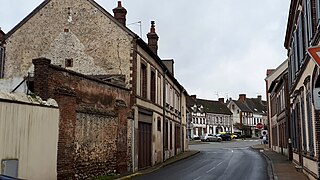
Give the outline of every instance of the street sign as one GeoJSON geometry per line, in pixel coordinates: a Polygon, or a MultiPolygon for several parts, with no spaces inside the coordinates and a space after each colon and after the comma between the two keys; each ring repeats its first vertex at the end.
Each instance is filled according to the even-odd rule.
{"type": "Polygon", "coordinates": [[[317,65],[320,67],[320,46],[312,46],[314,47],[310,47],[307,49],[309,54],[317,65]]]}
{"type": "Polygon", "coordinates": [[[261,129],[265,126],[261,123],[257,123],[256,128],[261,129]]]}
{"type": "Polygon", "coordinates": [[[320,110],[320,88],[318,87],[319,88],[314,88],[313,93],[314,100],[314,104],[315,110],[320,110]]]}
{"type": "Polygon", "coordinates": [[[267,136],[268,135],[268,131],[267,130],[263,130],[262,132],[261,130],[261,135],[263,136],[267,136]]]}

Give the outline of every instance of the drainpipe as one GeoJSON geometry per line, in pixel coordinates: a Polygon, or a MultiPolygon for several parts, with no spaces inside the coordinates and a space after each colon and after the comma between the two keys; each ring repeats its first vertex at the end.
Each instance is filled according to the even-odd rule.
{"type": "MultiPolygon", "coordinates": [[[[180,115],[181,113],[180,118],[180,128],[181,144],[181,149],[183,153],[185,149],[184,148],[184,141],[185,143],[184,138],[185,135],[183,133],[182,118],[183,113],[182,110],[182,100],[183,94],[185,91],[185,89],[183,89],[181,93],[180,102],[180,115]]],[[[186,122],[187,124],[187,120],[186,118],[186,122]]]]}
{"type": "Polygon", "coordinates": [[[165,160],[165,132],[164,127],[166,116],[165,118],[166,106],[166,84],[165,79],[167,71],[168,70],[165,70],[163,76],[163,124],[162,122],[163,132],[162,130],[163,134],[163,163],[165,160]]]}

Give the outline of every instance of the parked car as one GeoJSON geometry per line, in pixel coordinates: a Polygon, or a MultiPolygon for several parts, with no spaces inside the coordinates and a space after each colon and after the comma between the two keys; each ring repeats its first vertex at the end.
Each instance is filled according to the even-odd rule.
{"type": "Polygon", "coordinates": [[[197,135],[193,135],[193,138],[191,139],[196,140],[200,140],[200,137],[197,135]]]}
{"type": "Polygon", "coordinates": [[[18,178],[12,177],[0,174],[0,180],[21,180],[18,178]]]}
{"type": "Polygon", "coordinates": [[[230,134],[226,133],[224,134],[217,134],[218,137],[222,137],[220,138],[224,141],[230,141],[231,139],[231,138],[230,134]]]}
{"type": "Polygon", "coordinates": [[[240,136],[236,133],[231,133],[231,135],[230,135],[232,139],[238,139],[240,136]]]}
{"type": "Polygon", "coordinates": [[[209,142],[210,141],[221,142],[222,140],[222,138],[217,136],[217,135],[207,133],[207,134],[202,135],[201,137],[201,141],[205,141],[209,142]]]}

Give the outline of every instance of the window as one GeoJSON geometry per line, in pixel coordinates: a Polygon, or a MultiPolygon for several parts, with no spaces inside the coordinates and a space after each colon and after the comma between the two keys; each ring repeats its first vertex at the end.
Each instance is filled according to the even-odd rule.
{"type": "Polygon", "coordinates": [[[161,84],[162,84],[161,81],[161,75],[159,72],[158,74],[157,89],[157,102],[158,104],[162,104],[161,101],[162,96],[161,95],[162,88],[160,87],[162,87],[161,84]]]}
{"type": "Polygon", "coordinates": [[[319,28],[320,14],[320,0],[316,0],[316,13],[317,25],[319,28]]]}
{"type": "Polygon", "coordinates": [[[65,67],[73,67],[73,59],[72,58],[70,59],[65,59],[65,67]]]}
{"type": "Polygon", "coordinates": [[[306,150],[307,143],[306,140],[306,131],[305,116],[305,108],[304,93],[303,88],[300,93],[301,93],[300,105],[301,105],[300,109],[302,125],[302,139],[303,143],[302,141],[303,145],[302,143],[303,147],[302,145],[303,150],[306,150]]]}
{"type": "Polygon", "coordinates": [[[297,40],[298,44],[298,59],[299,69],[300,69],[303,63],[305,52],[304,40],[303,33],[303,26],[302,19],[303,21],[302,13],[300,13],[298,20],[298,30],[297,34],[298,38],[297,40]]]}
{"type": "Polygon", "coordinates": [[[141,97],[146,99],[147,97],[147,68],[145,64],[141,64],[140,80],[141,82],[140,81],[141,93],[141,97]]]}
{"type": "Polygon", "coordinates": [[[164,149],[166,149],[167,151],[168,147],[168,121],[167,118],[163,124],[165,126],[163,127],[164,131],[164,149]]]}
{"type": "Polygon", "coordinates": [[[157,130],[160,131],[161,131],[161,118],[159,116],[157,119],[157,130]]]}
{"type": "Polygon", "coordinates": [[[314,129],[313,131],[312,114],[311,110],[312,111],[311,107],[312,107],[311,90],[310,83],[310,79],[309,79],[306,84],[306,105],[307,111],[306,109],[307,114],[307,118],[308,134],[308,139],[309,139],[308,143],[309,147],[308,148],[311,156],[314,156],[315,153],[314,152],[313,134],[314,129]]]}
{"type": "Polygon", "coordinates": [[[173,127],[172,128],[173,124],[174,123],[170,123],[170,137],[169,135],[170,139],[170,149],[172,149],[172,148],[173,142],[172,144],[173,139],[172,141],[173,127]]]}
{"type": "Polygon", "coordinates": [[[151,100],[154,104],[156,101],[156,75],[154,71],[151,71],[151,100]]]}

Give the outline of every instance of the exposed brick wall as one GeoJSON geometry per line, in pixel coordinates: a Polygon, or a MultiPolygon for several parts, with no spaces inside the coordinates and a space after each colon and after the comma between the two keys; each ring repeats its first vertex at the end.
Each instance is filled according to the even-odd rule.
{"type": "Polygon", "coordinates": [[[75,165],[76,167],[75,160],[75,135],[76,113],[76,100],[75,93],[70,89],[65,87],[63,88],[57,88],[54,97],[57,102],[58,102],[60,114],[59,127],[58,151],[57,172],[57,179],[75,179],[75,165]]]}
{"type": "Polygon", "coordinates": [[[79,112],[77,114],[76,137],[76,171],[77,176],[81,179],[88,179],[96,176],[100,176],[117,171],[117,144],[118,124],[117,117],[112,115],[104,114],[91,114],[79,112]]]}
{"type": "Polygon", "coordinates": [[[85,179],[108,174],[111,172],[123,172],[128,170],[132,165],[128,161],[131,151],[128,151],[128,141],[131,141],[127,133],[128,128],[127,122],[130,115],[130,90],[115,86],[97,79],[92,78],[60,67],[49,64],[51,60],[43,59],[35,59],[33,61],[35,68],[35,93],[46,98],[52,98],[56,99],[59,105],[60,115],[58,154],[58,179],[85,179]]]}

